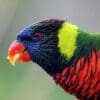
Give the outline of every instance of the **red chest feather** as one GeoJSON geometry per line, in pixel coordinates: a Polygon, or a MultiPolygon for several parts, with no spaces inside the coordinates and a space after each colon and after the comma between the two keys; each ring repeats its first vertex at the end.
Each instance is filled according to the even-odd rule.
{"type": "Polygon", "coordinates": [[[75,66],[66,66],[66,68],[60,73],[58,73],[53,77],[56,83],[60,85],[65,91],[75,95],[81,100],[100,100],[100,50],[96,52],[92,51],[90,55],[87,59],[83,57],[78,60],[75,66]]]}

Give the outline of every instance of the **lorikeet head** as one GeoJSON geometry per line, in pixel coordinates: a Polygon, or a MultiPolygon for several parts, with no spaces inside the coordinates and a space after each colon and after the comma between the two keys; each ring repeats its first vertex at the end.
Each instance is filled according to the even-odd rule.
{"type": "Polygon", "coordinates": [[[8,51],[8,58],[13,65],[16,61],[23,62],[25,62],[32,61],[37,63],[38,64],[51,75],[57,72],[61,71],[66,64],[65,59],[66,61],[72,57],[75,50],[76,49],[75,42],[77,34],[77,27],[74,25],[72,25],[63,20],[51,19],[50,20],[46,20],[38,23],[34,25],[31,25],[22,30],[17,36],[16,39],[11,45],[8,51]],[[76,34],[71,34],[71,32],[73,32],[76,34]],[[67,35],[66,33],[67,31],[67,35]]]}

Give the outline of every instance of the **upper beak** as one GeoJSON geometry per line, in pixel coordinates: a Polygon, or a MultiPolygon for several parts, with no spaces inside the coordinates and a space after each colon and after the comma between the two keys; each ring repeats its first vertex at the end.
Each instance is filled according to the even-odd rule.
{"type": "Polygon", "coordinates": [[[30,55],[23,44],[24,43],[22,43],[15,41],[10,45],[8,52],[8,54],[7,58],[13,66],[15,66],[15,62],[19,61],[20,62],[26,62],[31,61],[31,59],[30,55]]]}
{"type": "Polygon", "coordinates": [[[20,54],[17,54],[13,56],[8,55],[7,58],[13,66],[15,66],[15,62],[17,62],[20,57],[21,57],[22,53],[18,53],[20,54]]]}

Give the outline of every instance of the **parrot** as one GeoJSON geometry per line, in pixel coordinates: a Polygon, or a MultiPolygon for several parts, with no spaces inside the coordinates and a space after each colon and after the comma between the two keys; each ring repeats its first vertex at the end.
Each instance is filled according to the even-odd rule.
{"type": "Polygon", "coordinates": [[[77,25],[71,23],[66,20],[60,19],[46,19],[27,26],[18,33],[15,40],[11,43],[8,50],[7,57],[11,64],[15,66],[16,61],[17,62],[29,62],[31,61],[39,65],[52,79],[55,83],[56,84],[60,86],[65,92],[75,96],[78,100],[100,100],[100,35],[99,33],[95,34],[93,34],[90,32],[85,31],[77,26],[77,25]]]}

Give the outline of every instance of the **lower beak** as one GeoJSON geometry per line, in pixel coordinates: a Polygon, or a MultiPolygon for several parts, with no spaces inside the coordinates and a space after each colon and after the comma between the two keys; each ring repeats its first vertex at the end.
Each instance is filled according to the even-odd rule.
{"type": "Polygon", "coordinates": [[[24,43],[22,43],[15,41],[10,45],[8,52],[8,54],[7,58],[13,66],[15,66],[15,62],[18,62],[16,61],[21,62],[27,62],[32,60],[29,53],[28,52],[23,44],[24,43]]]}

